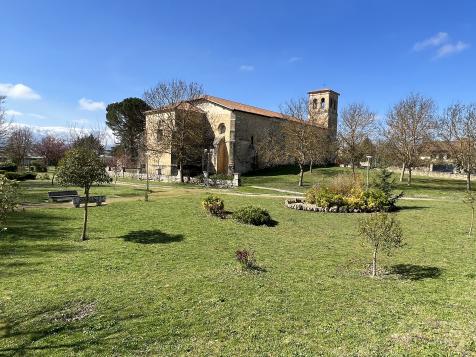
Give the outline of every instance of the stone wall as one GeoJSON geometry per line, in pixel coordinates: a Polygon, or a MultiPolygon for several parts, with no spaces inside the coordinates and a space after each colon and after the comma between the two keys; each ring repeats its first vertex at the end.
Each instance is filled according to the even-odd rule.
{"type": "MultiPolygon", "coordinates": [[[[412,176],[426,176],[430,177],[450,179],[461,180],[466,180],[466,176],[465,174],[446,172],[431,171],[427,168],[413,168],[412,171],[412,176]]],[[[395,167],[388,167],[389,170],[395,173],[401,174],[401,168],[395,167]]],[[[470,180],[476,180],[476,177],[472,175],[470,180]]],[[[405,176],[409,175],[407,169],[405,172],[405,176]]]]}
{"type": "MultiPolygon", "coordinates": [[[[236,121],[235,128],[236,132],[235,149],[235,171],[242,173],[248,172],[255,169],[262,168],[264,163],[259,161],[259,156],[256,161],[256,154],[255,145],[268,130],[278,124],[283,123],[283,119],[266,117],[254,114],[243,112],[236,112],[236,121]]],[[[283,152],[283,161],[279,164],[284,165],[292,163],[284,158],[285,156],[283,152]]]]}
{"type": "MultiPolygon", "coordinates": [[[[184,183],[195,184],[205,186],[224,188],[230,188],[237,187],[241,185],[241,179],[239,173],[235,173],[233,179],[228,180],[218,179],[214,179],[213,176],[208,179],[201,177],[197,177],[183,176],[184,183]]],[[[118,172],[117,175],[118,178],[128,178],[140,180],[147,180],[147,174],[138,170],[134,171],[118,172]]],[[[151,181],[164,182],[179,183],[180,179],[178,175],[177,176],[169,175],[160,175],[152,173],[153,174],[149,174],[149,180],[151,181]]],[[[115,178],[115,172],[111,170],[112,171],[107,171],[110,177],[115,178]]]]}

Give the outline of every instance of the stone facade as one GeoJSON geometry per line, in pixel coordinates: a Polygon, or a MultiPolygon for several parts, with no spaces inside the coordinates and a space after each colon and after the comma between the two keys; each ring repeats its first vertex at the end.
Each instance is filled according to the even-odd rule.
{"type": "MultiPolygon", "coordinates": [[[[214,135],[213,146],[203,154],[202,169],[214,173],[230,175],[234,173],[245,173],[263,166],[256,154],[255,145],[260,136],[268,129],[287,120],[282,114],[264,109],[254,107],[216,97],[206,96],[195,102],[194,106],[204,112],[214,135]]],[[[309,100],[310,110],[317,110],[318,125],[328,130],[331,137],[336,137],[337,123],[337,108],[339,94],[329,89],[309,92],[309,100]]],[[[177,175],[177,169],[172,156],[168,153],[157,155],[151,151],[148,155],[148,169],[150,174],[177,175]]],[[[157,122],[161,113],[159,109],[146,112],[146,129],[149,145],[153,145],[157,139],[152,132],[153,123],[157,122]]],[[[283,164],[289,164],[283,153],[283,164]]]]}

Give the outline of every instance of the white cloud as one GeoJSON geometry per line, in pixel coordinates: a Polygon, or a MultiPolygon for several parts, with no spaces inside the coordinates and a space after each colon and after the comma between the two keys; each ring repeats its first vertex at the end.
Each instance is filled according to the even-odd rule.
{"type": "Polygon", "coordinates": [[[254,71],[255,67],[252,65],[242,65],[239,67],[240,71],[246,72],[249,72],[254,71]]]}
{"type": "Polygon", "coordinates": [[[302,58],[300,57],[294,56],[296,57],[292,57],[288,59],[288,63],[292,63],[297,62],[302,60],[302,58]]]}
{"type": "Polygon", "coordinates": [[[437,50],[437,53],[435,57],[436,59],[439,58],[445,57],[454,54],[459,53],[469,48],[470,46],[469,44],[461,41],[459,41],[455,43],[449,43],[442,46],[437,50]]]}
{"type": "Polygon", "coordinates": [[[0,83],[0,95],[6,96],[10,98],[19,99],[25,99],[34,100],[41,99],[41,96],[29,87],[21,83],[17,84],[4,83],[0,83]]]}
{"type": "Polygon", "coordinates": [[[46,117],[42,115],[33,113],[24,113],[16,110],[10,109],[12,110],[6,110],[5,113],[8,116],[13,117],[26,116],[31,117],[37,119],[46,119],[46,117]]]}
{"type": "Polygon", "coordinates": [[[39,126],[31,125],[23,123],[12,123],[11,126],[13,127],[20,128],[27,127],[31,129],[35,135],[40,137],[45,136],[50,134],[53,135],[66,138],[67,137],[68,137],[71,131],[71,128],[67,127],[59,126],[39,126]]]}
{"type": "Polygon", "coordinates": [[[39,119],[46,119],[46,116],[38,114],[32,113],[28,113],[25,115],[27,115],[34,118],[39,119]]]}
{"type": "Polygon", "coordinates": [[[420,51],[425,49],[439,46],[449,41],[449,37],[448,33],[444,32],[440,32],[435,35],[422,41],[415,43],[413,47],[414,51],[420,51]]]}
{"type": "Polygon", "coordinates": [[[5,113],[8,116],[13,117],[20,116],[24,115],[24,113],[14,110],[6,110],[5,113]]]}
{"type": "Polygon", "coordinates": [[[80,108],[80,109],[84,110],[89,111],[106,110],[106,106],[104,102],[91,100],[91,99],[82,98],[78,101],[80,108]]]}

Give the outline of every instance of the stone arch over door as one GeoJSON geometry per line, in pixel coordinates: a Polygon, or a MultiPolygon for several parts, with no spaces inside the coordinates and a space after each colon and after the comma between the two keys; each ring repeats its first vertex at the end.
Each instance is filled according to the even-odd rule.
{"type": "Polygon", "coordinates": [[[218,144],[217,149],[217,163],[216,170],[218,174],[228,174],[228,167],[229,159],[228,150],[224,138],[222,138],[218,144]]]}

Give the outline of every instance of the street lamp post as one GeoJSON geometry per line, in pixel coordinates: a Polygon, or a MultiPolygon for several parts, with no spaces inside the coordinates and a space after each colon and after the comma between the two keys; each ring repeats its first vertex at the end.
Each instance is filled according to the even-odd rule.
{"type": "Polygon", "coordinates": [[[369,177],[370,165],[370,161],[372,157],[371,155],[368,155],[366,156],[367,160],[367,171],[366,186],[367,191],[369,188],[369,177]]]}

